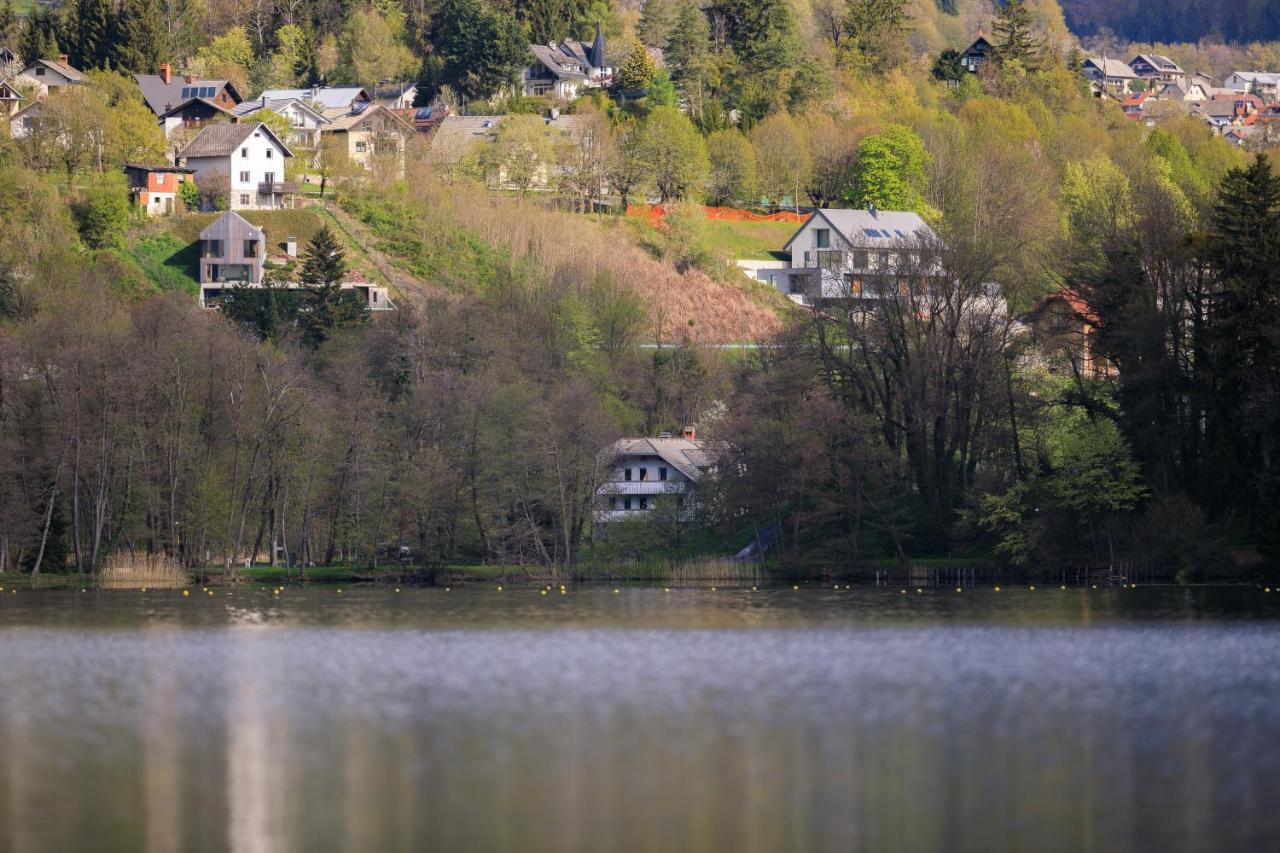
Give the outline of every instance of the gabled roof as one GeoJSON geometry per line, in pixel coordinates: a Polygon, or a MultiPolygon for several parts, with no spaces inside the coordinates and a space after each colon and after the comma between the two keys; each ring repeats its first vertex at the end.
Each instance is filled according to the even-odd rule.
{"type": "Polygon", "coordinates": [[[134,78],[138,85],[144,100],[157,116],[161,116],[173,110],[176,106],[196,98],[210,98],[209,94],[201,95],[197,92],[213,89],[212,97],[216,97],[218,92],[225,89],[233,101],[240,102],[242,97],[229,80],[207,80],[199,79],[188,81],[182,76],[171,76],[168,84],[160,74],[134,74],[134,78]],[[192,89],[198,90],[194,95],[192,89]]]}
{"type": "Polygon", "coordinates": [[[984,56],[990,53],[994,46],[981,32],[976,39],[962,52],[961,56],[973,55],[984,56]]]}
{"type": "Polygon", "coordinates": [[[247,221],[240,215],[233,211],[227,211],[215,220],[200,233],[200,240],[213,240],[226,239],[230,234],[245,235],[253,239],[265,239],[265,232],[247,221]]]}
{"type": "Polygon", "coordinates": [[[1280,73],[1264,72],[1255,72],[1235,71],[1229,76],[1236,77],[1245,82],[1271,86],[1280,84],[1280,73]]]}
{"type": "Polygon", "coordinates": [[[0,100],[22,100],[22,96],[15,87],[6,82],[0,82],[0,100]]]}
{"type": "Polygon", "coordinates": [[[229,156],[256,132],[260,131],[266,133],[282,150],[287,158],[293,154],[282,141],[262,122],[247,122],[207,125],[179,154],[179,158],[229,156]]]}
{"type": "Polygon", "coordinates": [[[158,165],[148,164],[126,163],[122,168],[154,173],[174,173],[187,174],[194,173],[194,169],[169,165],[158,165]]]}
{"type": "Polygon", "coordinates": [[[1092,57],[1086,60],[1085,65],[1093,67],[1109,78],[1118,78],[1137,79],[1137,75],[1133,71],[1128,64],[1122,61],[1113,59],[1104,59],[1100,57],[1092,57]]]}
{"type": "MultiPolygon", "coordinates": [[[[560,46],[543,45],[537,44],[530,46],[530,50],[536,60],[547,68],[559,79],[587,79],[586,68],[590,67],[589,62],[583,57],[584,51],[574,51],[566,49],[568,42],[562,42],[560,46]]],[[[584,44],[578,41],[579,46],[584,44]]]]}
{"type": "Polygon", "coordinates": [[[24,74],[38,65],[42,65],[54,71],[73,83],[82,83],[85,79],[85,75],[80,71],[65,63],[58,60],[38,59],[27,65],[23,72],[24,74]]]}
{"type": "Polygon", "coordinates": [[[306,101],[300,98],[270,99],[260,98],[253,101],[242,102],[232,109],[232,113],[237,116],[244,117],[252,115],[260,110],[265,109],[281,114],[287,109],[292,108],[308,114],[319,124],[329,123],[330,119],[306,101]]]}
{"type": "Polygon", "coordinates": [[[323,110],[349,109],[354,101],[372,101],[367,89],[357,86],[347,86],[345,87],[322,87],[306,89],[301,88],[291,89],[269,89],[262,92],[260,96],[272,100],[298,99],[318,103],[323,110]]]}
{"type": "Polygon", "coordinates": [[[1130,63],[1131,66],[1140,61],[1144,62],[1162,72],[1175,73],[1180,74],[1185,72],[1171,59],[1163,55],[1147,54],[1138,54],[1130,63]]]}
{"type": "Polygon", "coordinates": [[[195,104],[202,104],[207,106],[218,112],[231,116],[232,112],[224,107],[211,100],[204,98],[190,98],[181,102],[157,116],[162,119],[167,117],[185,112],[191,106],[195,104]]]}
{"type": "Polygon", "coordinates": [[[800,226],[783,247],[783,251],[789,251],[796,238],[816,219],[822,219],[848,242],[857,246],[872,248],[882,247],[889,248],[914,240],[929,239],[935,236],[933,231],[915,212],[899,211],[874,211],[863,209],[841,209],[830,208],[816,210],[800,226]]]}
{"type": "Polygon", "coordinates": [[[330,126],[323,130],[337,132],[350,131],[378,116],[384,115],[388,117],[406,133],[410,134],[415,132],[415,128],[382,104],[374,104],[362,110],[335,117],[330,120],[330,126]]]}
{"type": "Polygon", "coordinates": [[[618,440],[609,450],[608,455],[615,462],[626,456],[658,456],[669,464],[691,481],[696,482],[712,467],[712,459],[707,450],[708,442],[681,438],[643,438],[618,440]]]}

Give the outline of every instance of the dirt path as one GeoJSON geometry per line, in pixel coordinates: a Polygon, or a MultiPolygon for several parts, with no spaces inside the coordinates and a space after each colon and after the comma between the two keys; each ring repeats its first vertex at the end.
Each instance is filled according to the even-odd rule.
{"type": "Polygon", "coordinates": [[[417,303],[430,298],[446,295],[446,291],[430,284],[399,267],[391,256],[376,247],[376,238],[365,225],[349,215],[333,199],[327,199],[322,202],[312,202],[331,215],[349,239],[358,246],[368,260],[391,289],[392,299],[403,298],[417,303]]]}

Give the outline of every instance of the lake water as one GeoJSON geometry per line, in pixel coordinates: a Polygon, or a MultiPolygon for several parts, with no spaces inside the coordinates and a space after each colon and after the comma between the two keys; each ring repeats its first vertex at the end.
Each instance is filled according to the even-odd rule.
{"type": "Polygon", "coordinates": [[[943,590],[823,589],[735,591],[587,588],[560,592],[488,587],[450,590],[241,590],[182,598],[177,591],[4,592],[0,597],[0,851],[688,851],[1183,851],[1280,849],[1280,593],[1247,588],[943,590]]]}

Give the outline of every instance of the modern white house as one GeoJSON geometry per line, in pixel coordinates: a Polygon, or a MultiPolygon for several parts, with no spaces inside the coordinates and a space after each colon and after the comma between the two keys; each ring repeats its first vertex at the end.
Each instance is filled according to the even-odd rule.
{"type": "Polygon", "coordinates": [[[707,442],[697,439],[694,428],[688,426],[678,438],[665,433],[656,438],[621,439],[605,451],[608,466],[606,475],[596,492],[594,519],[599,525],[614,522],[644,520],[651,516],[661,500],[669,500],[682,519],[687,518],[694,505],[696,489],[712,469],[714,461],[708,451],[707,442]]]}
{"type": "Polygon", "coordinates": [[[266,125],[259,122],[208,125],[178,154],[179,163],[193,171],[197,185],[203,188],[225,182],[228,207],[233,210],[244,209],[275,209],[289,206],[289,198],[298,192],[296,184],[285,181],[285,162],[293,156],[290,150],[266,125]]]}
{"type": "Polygon", "coordinates": [[[282,100],[299,99],[307,102],[327,117],[342,115],[355,111],[374,101],[366,88],[355,86],[342,86],[340,87],[322,87],[286,89],[269,89],[262,92],[260,97],[269,100],[282,100]]]}
{"type": "Polygon", "coordinates": [[[241,120],[249,120],[261,110],[268,110],[284,117],[290,122],[291,128],[287,142],[291,145],[306,149],[317,150],[320,146],[320,136],[322,129],[331,122],[322,112],[309,101],[299,98],[268,99],[265,95],[257,99],[241,103],[232,109],[232,114],[241,120]]]}
{"type": "Polygon", "coordinates": [[[1239,92],[1256,94],[1269,101],[1274,100],[1280,92],[1280,73],[1268,72],[1255,72],[1235,71],[1224,80],[1223,88],[1239,92]]]}
{"type": "Polygon", "coordinates": [[[933,275],[938,273],[936,260],[931,255],[939,248],[937,235],[917,214],[907,211],[882,211],[870,206],[866,209],[817,209],[806,219],[782,248],[791,255],[790,262],[739,262],[739,266],[751,277],[769,284],[798,303],[811,304],[837,299],[874,299],[897,279],[905,275],[933,275]]]}
{"type": "MultiPolygon", "coordinates": [[[[297,239],[289,236],[277,246],[278,257],[272,258],[265,228],[254,225],[234,211],[227,211],[203,230],[200,235],[198,279],[200,284],[200,306],[214,309],[226,291],[238,287],[262,288],[268,266],[276,263],[285,264],[297,258],[297,239]]],[[[369,281],[353,270],[341,285],[344,290],[353,290],[361,295],[370,311],[395,310],[387,288],[369,281]]],[[[280,285],[291,290],[301,286],[297,281],[286,281],[280,285]]]]}

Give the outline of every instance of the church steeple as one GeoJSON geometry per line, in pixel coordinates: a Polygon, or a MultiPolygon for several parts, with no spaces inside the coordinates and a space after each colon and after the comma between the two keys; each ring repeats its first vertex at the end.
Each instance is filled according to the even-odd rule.
{"type": "Polygon", "coordinates": [[[601,26],[597,23],[595,38],[588,58],[592,67],[599,68],[605,67],[605,42],[601,26]]]}

